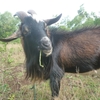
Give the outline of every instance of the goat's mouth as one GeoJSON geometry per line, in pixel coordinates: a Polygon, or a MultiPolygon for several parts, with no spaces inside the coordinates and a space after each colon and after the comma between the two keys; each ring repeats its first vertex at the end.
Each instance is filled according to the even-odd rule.
{"type": "Polygon", "coordinates": [[[52,49],[48,50],[43,50],[43,52],[46,56],[47,57],[52,54],[52,49]]]}
{"type": "Polygon", "coordinates": [[[47,57],[52,54],[52,46],[47,49],[44,49],[39,46],[38,45],[38,50],[41,52],[47,57]]]}

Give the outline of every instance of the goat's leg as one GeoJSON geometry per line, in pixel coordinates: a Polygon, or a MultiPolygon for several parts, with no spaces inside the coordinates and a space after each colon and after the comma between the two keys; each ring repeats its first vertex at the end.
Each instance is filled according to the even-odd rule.
{"type": "Polygon", "coordinates": [[[52,99],[50,100],[61,100],[57,97],[52,97],[52,99]]]}
{"type": "Polygon", "coordinates": [[[57,98],[59,95],[60,86],[60,82],[64,74],[64,72],[60,67],[56,65],[55,67],[54,65],[51,69],[50,76],[50,85],[52,93],[52,100],[59,100],[57,98]]]}

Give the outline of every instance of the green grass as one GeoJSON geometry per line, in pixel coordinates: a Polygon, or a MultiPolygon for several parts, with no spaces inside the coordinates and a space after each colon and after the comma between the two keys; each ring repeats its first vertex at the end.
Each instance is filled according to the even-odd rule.
{"type": "MultiPolygon", "coordinates": [[[[8,44],[6,45],[0,44],[0,100],[35,100],[33,99],[34,94],[34,90],[30,88],[33,86],[32,82],[29,81],[31,80],[25,80],[25,74],[24,61],[25,59],[21,44],[8,44]]],[[[66,73],[63,78],[61,82],[61,86],[59,98],[61,100],[100,100],[100,72],[99,70],[97,75],[95,75],[93,71],[91,75],[89,72],[89,75],[72,74],[66,73]]],[[[35,83],[36,87],[35,93],[36,91],[36,96],[37,100],[51,100],[51,93],[49,85],[49,80],[44,82],[39,83],[35,83]]]]}

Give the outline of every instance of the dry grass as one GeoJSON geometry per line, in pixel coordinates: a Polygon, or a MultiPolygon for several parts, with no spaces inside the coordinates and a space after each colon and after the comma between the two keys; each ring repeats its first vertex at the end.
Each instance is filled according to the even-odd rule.
{"type": "MultiPolygon", "coordinates": [[[[32,87],[32,82],[31,84],[30,80],[25,80],[25,76],[24,59],[25,59],[22,48],[20,44],[9,44],[6,46],[7,50],[2,51],[1,49],[0,56],[0,100],[34,100],[33,97],[34,93],[33,89],[29,89],[32,87]]],[[[89,73],[90,75],[87,74],[83,75],[75,74],[77,75],[72,74],[68,74],[68,73],[65,74],[63,80],[62,78],[61,85],[60,94],[59,96],[60,100],[100,100],[100,75],[98,70],[98,74],[94,74],[94,72],[89,73]]],[[[36,83],[36,100],[50,100],[51,98],[51,93],[49,85],[49,81],[45,81],[47,82],[36,83]]],[[[0,47],[2,46],[1,44],[0,47]]]]}

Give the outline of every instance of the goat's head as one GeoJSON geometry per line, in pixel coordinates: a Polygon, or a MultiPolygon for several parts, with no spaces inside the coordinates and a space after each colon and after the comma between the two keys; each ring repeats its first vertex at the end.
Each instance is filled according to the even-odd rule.
{"type": "Polygon", "coordinates": [[[26,42],[28,46],[28,42],[30,45],[34,45],[34,48],[38,48],[38,50],[41,50],[45,55],[46,53],[46,56],[50,55],[52,52],[52,44],[49,38],[48,39],[46,28],[47,26],[52,24],[56,22],[60,19],[61,15],[61,14],[55,18],[51,19],[43,20],[38,20],[35,18],[34,18],[33,14],[37,14],[32,10],[29,10],[28,13],[26,13],[22,11],[17,12],[15,15],[16,16],[18,16],[21,21],[21,25],[20,25],[18,30],[13,34],[9,37],[4,39],[0,39],[0,41],[7,42],[14,40],[20,37],[22,37],[24,42],[26,42]],[[32,15],[29,15],[30,14],[32,15]]]}

